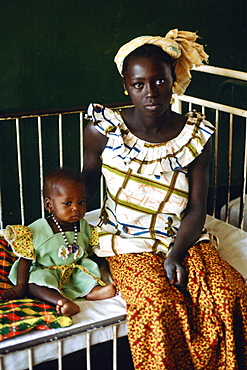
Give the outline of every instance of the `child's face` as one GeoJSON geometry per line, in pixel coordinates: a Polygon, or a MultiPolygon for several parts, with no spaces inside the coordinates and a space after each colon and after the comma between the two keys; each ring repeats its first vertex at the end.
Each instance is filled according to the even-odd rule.
{"type": "Polygon", "coordinates": [[[61,225],[67,225],[76,222],[84,217],[86,210],[86,198],[84,185],[80,183],[76,183],[71,181],[64,181],[58,184],[50,193],[50,197],[45,199],[45,205],[46,209],[53,213],[53,214],[61,225]]]}

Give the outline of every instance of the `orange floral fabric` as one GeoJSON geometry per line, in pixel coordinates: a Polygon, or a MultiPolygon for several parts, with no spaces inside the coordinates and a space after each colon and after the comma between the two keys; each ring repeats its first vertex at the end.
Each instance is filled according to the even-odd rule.
{"type": "Polygon", "coordinates": [[[129,338],[135,369],[142,370],[203,370],[228,370],[247,369],[247,290],[245,282],[241,275],[232,267],[222,259],[213,246],[209,243],[200,243],[190,249],[184,263],[188,273],[188,287],[189,296],[185,296],[168,283],[163,265],[164,259],[160,256],[152,253],[130,254],[123,254],[108,258],[112,274],[127,304],[129,338]]]}

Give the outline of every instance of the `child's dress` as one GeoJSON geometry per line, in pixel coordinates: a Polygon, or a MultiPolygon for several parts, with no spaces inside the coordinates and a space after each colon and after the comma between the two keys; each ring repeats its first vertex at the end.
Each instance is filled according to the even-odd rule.
{"type": "MultiPolygon", "coordinates": [[[[97,264],[88,258],[90,246],[94,244],[97,238],[86,220],[80,220],[80,231],[78,231],[77,244],[80,247],[75,252],[70,253],[61,233],[54,234],[52,229],[46,219],[42,218],[37,220],[28,226],[15,225],[7,226],[5,234],[5,237],[12,247],[13,251],[17,256],[32,260],[32,264],[30,268],[29,283],[33,283],[50,288],[55,289],[63,295],[71,300],[84,297],[97,285],[105,285],[100,279],[100,272],[97,264]]],[[[17,271],[19,259],[13,264],[9,276],[12,283],[16,285],[17,279],[17,271]]],[[[65,233],[69,243],[73,245],[74,236],[74,232],[70,231],[65,233]]]]}

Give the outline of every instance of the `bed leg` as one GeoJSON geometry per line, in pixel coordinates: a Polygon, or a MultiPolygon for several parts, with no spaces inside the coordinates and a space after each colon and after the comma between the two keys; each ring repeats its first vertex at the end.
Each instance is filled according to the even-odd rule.
{"type": "Polygon", "coordinates": [[[4,370],[4,365],[3,360],[4,362],[4,356],[1,355],[0,358],[0,370],[4,370]]]}
{"type": "Polygon", "coordinates": [[[29,370],[32,370],[33,368],[33,353],[32,348],[29,348],[28,351],[28,366],[29,370]]]}
{"type": "Polygon", "coordinates": [[[60,339],[58,342],[58,370],[62,370],[62,361],[63,353],[62,342],[60,339]]]}
{"type": "Polygon", "coordinates": [[[86,358],[87,370],[91,370],[91,364],[90,349],[90,342],[91,336],[90,332],[87,332],[86,337],[86,358]]]}
{"type": "Polygon", "coordinates": [[[113,327],[113,370],[117,370],[117,327],[115,324],[113,327]]]}

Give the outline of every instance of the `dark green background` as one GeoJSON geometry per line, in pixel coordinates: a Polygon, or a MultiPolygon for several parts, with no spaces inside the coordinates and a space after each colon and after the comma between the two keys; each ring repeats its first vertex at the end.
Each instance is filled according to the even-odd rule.
{"type": "MultiPolygon", "coordinates": [[[[127,0],[121,1],[108,0],[0,0],[0,84],[1,88],[0,113],[19,112],[31,110],[35,111],[83,106],[92,101],[104,103],[125,101],[120,78],[113,62],[114,56],[120,46],[134,37],[145,34],[164,35],[172,28],[177,28],[182,30],[197,31],[202,38],[201,42],[206,45],[206,50],[210,57],[210,64],[212,65],[246,71],[247,53],[247,23],[246,0],[182,0],[178,1],[174,0],[127,0]]],[[[199,84],[202,95],[214,97],[216,92],[209,82],[199,84]]]]}

